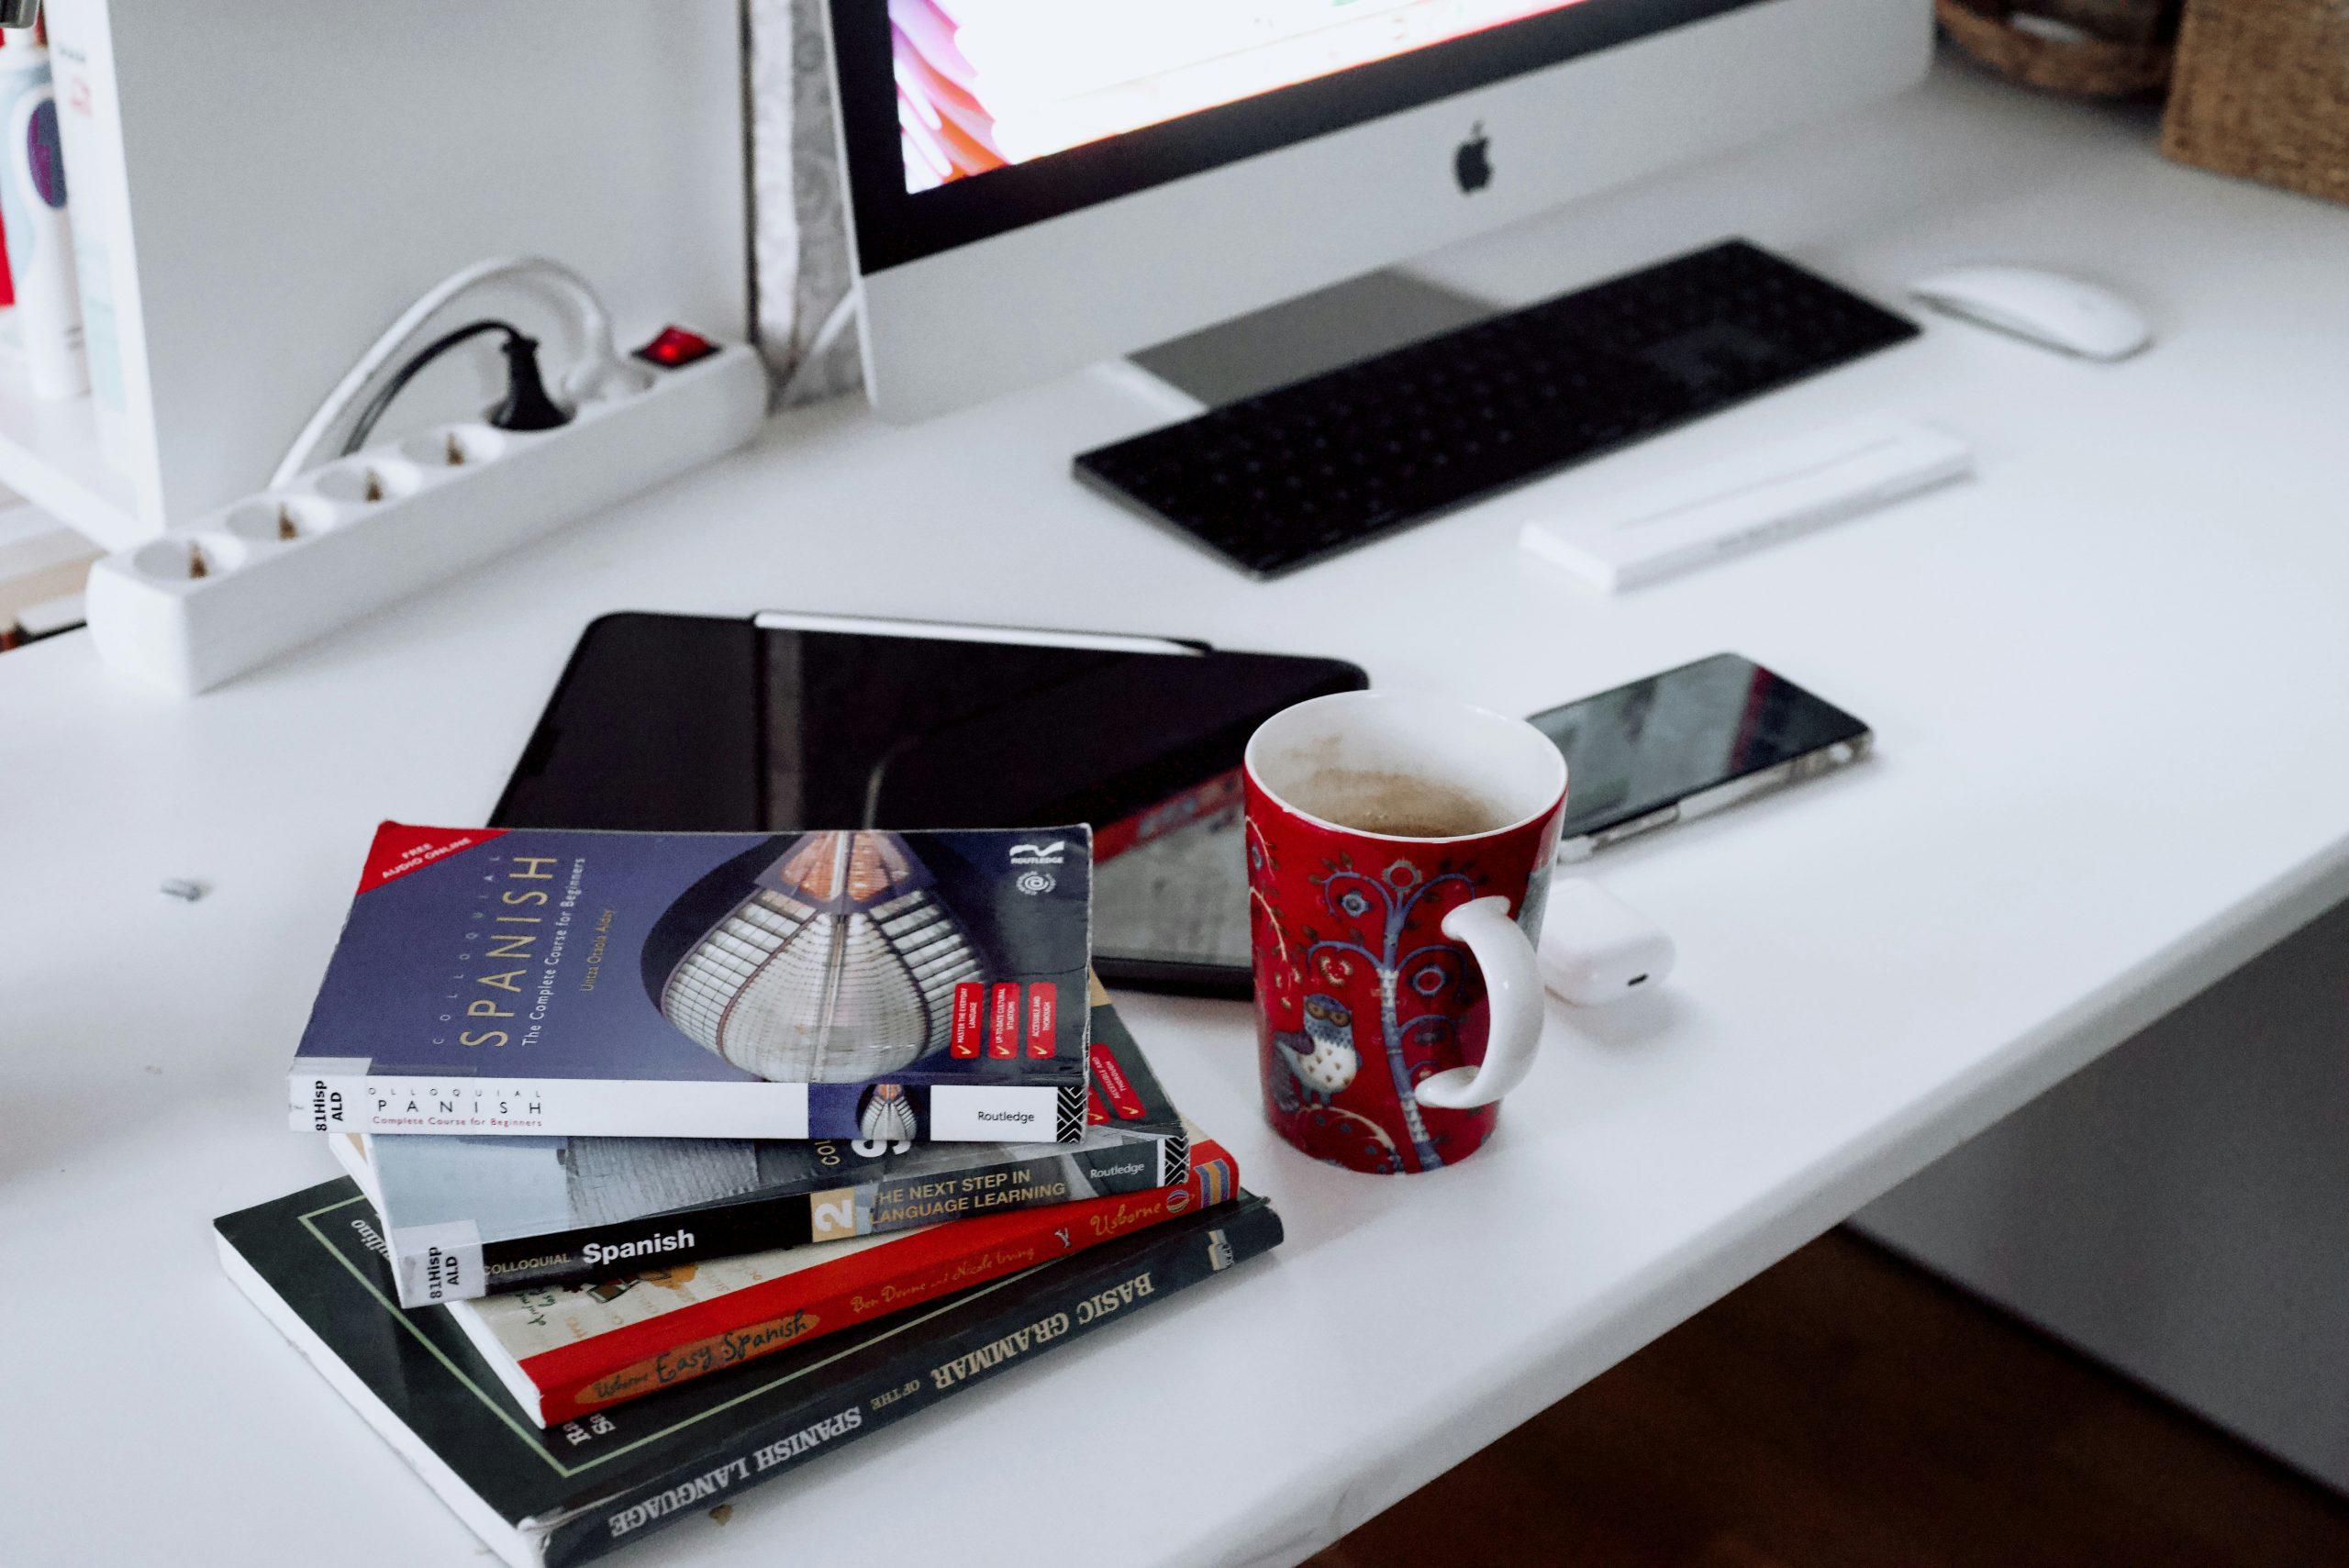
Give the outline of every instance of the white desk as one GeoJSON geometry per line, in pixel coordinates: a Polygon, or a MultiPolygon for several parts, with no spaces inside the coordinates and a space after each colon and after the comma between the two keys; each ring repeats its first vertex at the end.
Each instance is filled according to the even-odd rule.
{"type": "Polygon", "coordinates": [[[2349,542],[2343,479],[2349,214],[2159,162],[2143,117],[2074,109],[1946,71],[1923,94],[1444,258],[1447,279],[1523,299],[1741,230],[1882,295],[1932,263],[2009,255],[2111,276],[2143,297],[2165,340],[2140,362],[2095,369],[1942,322],[1920,343],[1274,585],[1253,585],[1074,487],[1067,455],[1155,419],[1100,376],[1078,377],[910,432],[840,407],[785,419],[758,449],[193,704],[173,704],[109,675],[79,637],[0,658],[0,1558],[11,1563],[166,1562],[231,1550],[248,1564],[471,1562],[473,1541],[216,1272],[207,1219],[333,1173],[324,1150],[283,1129],[281,1077],[375,819],[468,822],[485,813],[581,624],[615,606],[745,613],[763,606],[1160,630],[1359,659],[1381,683],[1448,691],[1520,713],[1725,647],[1756,655],[1870,718],[1883,743],[1870,766],[1605,858],[1600,874],[1678,934],[1685,962],[1673,987],[1611,1014],[1553,1021],[1552,1047],[1486,1154],[1437,1176],[1380,1182],[1320,1168],[1275,1146],[1256,1118],[1250,1022],[1238,1005],[1130,997],[1129,1017],[1178,1098],[1279,1202],[1291,1240],[1274,1258],[745,1498],[725,1527],[693,1519],[635,1551],[635,1562],[1284,1563],[1307,1554],[1544,1407],[2349,892],[2349,542]],[[1979,441],[1979,483],[1616,602],[1594,601],[1517,555],[1516,527],[1587,490],[1869,409],[1936,418],[1979,441]],[[216,884],[194,906],[157,895],[174,874],[216,884]]]}

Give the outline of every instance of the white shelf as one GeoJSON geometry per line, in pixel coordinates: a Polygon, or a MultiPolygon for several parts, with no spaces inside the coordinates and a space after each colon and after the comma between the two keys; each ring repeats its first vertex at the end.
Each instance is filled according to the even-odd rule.
{"type": "Polygon", "coordinates": [[[0,362],[0,484],[107,550],[119,550],[153,535],[159,526],[139,520],[129,481],[110,464],[99,447],[92,399],[86,395],[65,400],[42,400],[30,395],[21,363],[0,362]]]}

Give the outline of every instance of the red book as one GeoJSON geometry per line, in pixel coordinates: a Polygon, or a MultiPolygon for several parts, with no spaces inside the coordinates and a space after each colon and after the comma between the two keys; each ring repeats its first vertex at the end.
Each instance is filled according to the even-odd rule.
{"type": "MultiPolygon", "coordinates": [[[[1237,1166],[1228,1151],[1208,1139],[1193,1142],[1191,1179],[1184,1185],[974,1217],[916,1229],[654,1269],[590,1286],[559,1286],[451,1303],[449,1309],[531,1418],[549,1427],[873,1319],[937,1303],[950,1296],[1228,1199],[1237,1189],[1237,1166]]],[[[690,1232],[694,1214],[684,1210],[674,1218],[677,1231],[690,1232]]]]}

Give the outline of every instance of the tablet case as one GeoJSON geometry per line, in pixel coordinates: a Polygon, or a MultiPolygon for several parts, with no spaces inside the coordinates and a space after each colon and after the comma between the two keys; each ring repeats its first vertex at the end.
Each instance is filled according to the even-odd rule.
{"type": "Polygon", "coordinates": [[[836,647],[771,639],[753,618],[616,612],[587,626],[490,819],[498,826],[770,831],[844,827],[993,827],[1014,821],[1091,821],[1106,851],[1129,850],[1147,834],[1194,828],[1189,841],[1166,842],[1146,876],[1133,863],[1097,883],[1095,969],[1112,985],[1246,995],[1249,984],[1235,841],[1226,958],[1203,957],[1202,946],[1119,945],[1120,916],[1146,898],[1151,917],[1185,912],[1211,924],[1225,895],[1189,877],[1202,861],[1219,867],[1221,848],[1198,830],[1230,827],[1238,795],[1230,788],[1248,735],[1272,712],[1313,696],[1368,686],[1364,671],[1338,660],[1219,651],[1186,640],[1197,657],[1027,644],[1015,630],[938,628],[863,620],[835,631],[816,617],[788,618],[844,640],[836,647]],[[1146,716],[1133,726],[1089,724],[1085,713],[1146,716]]]}

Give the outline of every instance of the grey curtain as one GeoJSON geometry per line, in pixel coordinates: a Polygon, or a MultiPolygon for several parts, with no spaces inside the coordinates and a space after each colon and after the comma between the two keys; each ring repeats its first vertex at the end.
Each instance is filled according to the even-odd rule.
{"type": "Polygon", "coordinates": [[[756,223],[752,248],[762,345],[780,389],[788,387],[790,401],[806,401],[854,390],[861,382],[853,329],[843,331],[817,361],[808,360],[809,345],[847,293],[851,278],[821,0],[747,0],[751,48],[751,142],[756,223]]]}

